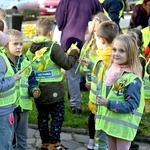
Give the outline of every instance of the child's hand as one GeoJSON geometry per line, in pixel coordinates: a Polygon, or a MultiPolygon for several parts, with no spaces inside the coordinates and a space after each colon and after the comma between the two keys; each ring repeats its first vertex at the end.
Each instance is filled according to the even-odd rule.
{"type": "Polygon", "coordinates": [[[19,70],[14,76],[15,81],[19,80],[22,76],[21,77],[21,72],[19,70]]]}
{"type": "Polygon", "coordinates": [[[34,98],[38,98],[40,96],[41,92],[38,88],[34,88],[32,92],[33,92],[33,96],[34,98]]]}
{"type": "Polygon", "coordinates": [[[107,106],[108,100],[105,98],[99,95],[98,94],[97,101],[97,105],[106,106],[107,106]]]}
{"type": "Polygon", "coordinates": [[[91,84],[86,82],[85,85],[88,90],[92,89],[91,88],[91,84]]]}
{"type": "Polygon", "coordinates": [[[87,58],[80,58],[80,60],[82,64],[82,65],[87,66],[88,66],[88,65],[90,62],[91,61],[87,58]]]}

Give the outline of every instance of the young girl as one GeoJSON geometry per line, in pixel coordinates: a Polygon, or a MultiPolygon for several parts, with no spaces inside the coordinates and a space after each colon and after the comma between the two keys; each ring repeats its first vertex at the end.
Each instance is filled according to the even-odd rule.
{"type": "MultiPolygon", "coordinates": [[[[86,36],[86,41],[84,45],[82,50],[84,51],[84,47],[87,50],[85,54],[85,56],[81,55],[81,57],[85,57],[89,58],[90,60],[90,61],[94,62],[97,57],[98,57],[97,50],[96,42],[94,36],[94,34],[99,24],[104,21],[109,20],[109,19],[104,13],[100,12],[93,17],[92,21],[89,21],[88,26],[88,28],[86,36]]],[[[90,112],[88,120],[89,137],[90,137],[89,143],[87,147],[90,150],[94,149],[95,143],[94,137],[95,135],[95,122],[94,117],[96,113],[96,107],[95,103],[92,102],[92,99],[90,99],[89,102],[89,106],[90,112]]],[[[84,66],[83,69],[83,71],[86,77],[86,86],[89,90],[90,89],[91,77],[91,70],[84,66]]]]}
{"type": "Polygon", "coordinates": [[[107,136],[108,144],[108,150],[115,150],[119,149],[124,150],[129,150],[131,143],[135,136],[140,122],[144,107],[143,90],[142,79],[141,81],[142,73],[142,68],[138,56],[138,48],[136,39],[135,35],[123,34],[116,37],[114,41],[112,53],[112,60],[110,66],[104,74],[104,81],[101,90],[97,99],[97,105],[99,105],[97,110],[96,123],[96,127],[106,132],[107,136]]]}

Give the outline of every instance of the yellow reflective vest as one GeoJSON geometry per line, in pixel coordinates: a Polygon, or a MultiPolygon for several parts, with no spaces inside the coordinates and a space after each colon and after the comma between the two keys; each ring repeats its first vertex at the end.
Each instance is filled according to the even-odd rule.
{"type": "Polygon", "coordinates": [[[25,70],[22,73],[22,78],[18,81],[16,82],[17,90],[17,101],[15,103],[15,108],[19,106],[22,108],[20,109],[27,110],[32,110],[32,99],[29,95],[28,88],[28,79],[32,72],[32,68],[29,61],[24,58],[21,64],[21,70],[25,70]]]}
{"type": "MultiPolygon", "coordinates": [[[[145,103],[144,99],[144,95],[143,86],[141,88],[141,95],[140,104],[136,111],[129,113],[120,113],[112,111],[111,111],[104,106],[98,106],[96,118],[96,130],[101,130],[105,131],[108,135],[118,138],[130,141],[134,141],[133,140],[136,134],[142,115],[145,103]]],[[[103,83],[101,93],[100,91],[100,95],[109,99],[116,101],[120,101],[124,102],[125,100],[124,94],[123,94],[125,89],[134,79],[138,77],[137,75],[129,73],[124,73],[121,78],[116,81],[116,82],[110,90],[109,94],[106,97],[106,87],[105,83],[103,83]],[[118,97],[117,95],[118,91],[120,93],[118,97]]]]}
{"type": "Polygon", "coordinates": [[[150,42],[150,26],[148,26],[142,29],[141,30],[143,37],[144,45],[143,43],[144,48],[147,47],[150,42]]]}
{"type": "MultiPolygon", "coordinates": [[[[53,43],[49,49],[49,50],[46,51],[40,59],[36,60],[32,63],[32,67],[34,71],[36,76],[36,80],[39,82],[56,82],[54,81],[58,82],[63,80],[63,76],[61,72],[61,68],[54,63],[50,58],[51,51],[54,43],[53,43]]],[[[34,54],[29,51],[27,52],[27,56],[30,62],[34,61],[33,60],[34,54]]]]}
{"type": "MultiPolygon", "coordinates": [[[[3,92],[0,92],[0,107],[6,106],[12,104],[14,104],[17,98],[16,87],[14,83],[14,86],[8,90],[3,92]]],[[[14,72],[12,68],[8,59],[5,54],[1,53],[0,52],[0,57],[1,55],[4,59],[7,66],[7,70],[4,77],[5,78],[9,77],[14,76],[14,72]]]]}

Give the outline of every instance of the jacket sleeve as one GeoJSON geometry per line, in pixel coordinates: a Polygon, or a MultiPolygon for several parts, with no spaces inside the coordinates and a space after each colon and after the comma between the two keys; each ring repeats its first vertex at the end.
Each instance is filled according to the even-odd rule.
{"type": "Polygon", "coordinates": [[[140,102],[141,84],[141,81],[137,78],[129,85],[128,85],[124,93],[124,96],[126,100],[123,102],[118,101],[108,100],[108,104],[107,107],[109,110],[121,113],[131,113],[135,111],[139,106],[140,102]]]}
{"type": "Polygon", "coordinates": [[[7,69],[6,64],[3,58],[3,57],[0,56],[0,92],[3,92],[13,87],[15,83],[15,81],[14,77],[5,77],[5,76],[7,69]]]}
{"type": "Polygon", "coordinates": [[[35,77],[35,75],[34,71],[32,71],[30,76],[29,77],[28,82],[29,88],[28,86],[28,91],[30,96],[33,96],[32,90],[35,88],[38,88],[38,83],[35,77]]]}
{"type": "Polygon", "coordinates": [[[53,62],[59,66],[59,67],[65,69],[63,70],[68,70],[72,68],[75,64],[76,60],[79,58],[79,54],[78,54],[77,50],[73,50],[67,55],[64,51],[58,44],[54,44],[52,51],[50,56],[53,62]]]}

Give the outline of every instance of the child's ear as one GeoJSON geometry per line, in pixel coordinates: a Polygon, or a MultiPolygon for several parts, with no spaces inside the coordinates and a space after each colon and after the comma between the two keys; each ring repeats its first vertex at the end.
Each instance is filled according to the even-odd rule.
{"type": "Polygon", "coordinates": [[[105,44],[106,42],[107,41],[103,38],[101,38],[102,44],[105,44]]]}
{"type": "Polygon", "coordinates": [[[52,37],[53,35],[53,31],[49,31],[49,36],[52,37]]]}

